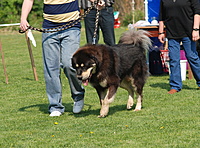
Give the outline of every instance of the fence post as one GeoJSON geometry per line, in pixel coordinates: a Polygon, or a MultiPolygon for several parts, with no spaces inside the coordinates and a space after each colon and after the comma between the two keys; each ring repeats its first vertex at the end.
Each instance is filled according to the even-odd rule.
{"type": "Polygon", "coordinates": [[[8,76],[6,71],[6,67],[4,59],[4,55],[3,50],[1,45],[1,41],[0,44],[0,51],[2,59],[2,62],[4,70],[4,74],[6,79],[6,84],[8,84],[8,76]]]}
{"type": "Polygon", "coordinates": [[[27,32],[26,30],[25,35],[26,39],[28,48],[31,61],[32,68],[35,80],[38,81],[38,79],[35,65],[33,56],[32,51],[32,50],[30,42],[30,38],[29,40],[27,32]]]}

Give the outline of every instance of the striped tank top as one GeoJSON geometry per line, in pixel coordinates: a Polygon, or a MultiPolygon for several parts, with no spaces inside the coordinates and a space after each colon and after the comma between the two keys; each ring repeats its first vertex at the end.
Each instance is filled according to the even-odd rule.
{"type": "MultiPolygon", "coordinates": [[[[64,25],[74,20],[77,20],[79,17],[80,12],[79,9],[78,0],[44,0],[43,16],[44,18],[43,24],[43,28],[52,28],[64,25]]],[[[76,27],[81,27],[80,22],[79,23],[74,26],[76,27]]]]}

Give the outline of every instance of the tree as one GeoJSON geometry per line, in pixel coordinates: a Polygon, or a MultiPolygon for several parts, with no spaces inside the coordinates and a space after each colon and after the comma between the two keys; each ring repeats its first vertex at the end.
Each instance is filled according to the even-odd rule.
{"type": "MultiPolygon", "coordinates": [[[[0,0],[0,24],[13,23],[19,23],[20,19],[22,3],[24,1],[20,0],[0,0]]],[[[33,7],[28,19],[31,23],[34,23],[42,20],[42,18],[43,12],[42,14],[43,8],[43,0],[35,0],[34,3],[33,7]]],[[[40,25],[41,27],[41,24],[40,25]]]]}
{"type": "Polygon", "coordinates": [[[132,11],[133,9],[132,10],[133,4],[133,0],[115,0],[114,10],[120,12],[119,17],[119,18],[122,23],[122,25],[128,25],[128,24],[133,22],[133,17],[134,15],[134,20],[137,21],[143,19],[144,19],[144,0],[134,0],[135,4],[134,2],[134,12],[132,11]]]}

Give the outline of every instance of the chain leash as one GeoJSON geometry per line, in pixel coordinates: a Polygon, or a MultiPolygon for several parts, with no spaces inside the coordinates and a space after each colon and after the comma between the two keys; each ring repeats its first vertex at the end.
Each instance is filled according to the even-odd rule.
{"type": "MultiPolygon", "coordinates": [[[[24,33],[29,29],[36,31],[42,32],[45,33],[51,33],[60,31],[68,29],[72,27],[78,23],[82,20],[83,20],[84,16],[85,18],[86,16],[97,3],[96,1],[93,3],[92,3],[91,7],[90,7],[85,11],[83,15],[80,16],[77,20],[73,20],[73,21],[68,23],[64,25],[53,28],[47,29],[41,29],[30,26],[29,25],[26,31],[20,30],[19,29],[19,33],[24,33]]],[[[97,23],[98,25],[98,22],[97,23]]],[[[96,35],[95,36],[96,38],[96,35]]]]}
{"type": "Polygon", "coordinates": [[[96,38],[98,26],[99,18],[99,10],[97,9],[96,17],[95,24],[95,28],[94,33],[92,45],[93,43],[93,45],[96,44],[96,38]]]}

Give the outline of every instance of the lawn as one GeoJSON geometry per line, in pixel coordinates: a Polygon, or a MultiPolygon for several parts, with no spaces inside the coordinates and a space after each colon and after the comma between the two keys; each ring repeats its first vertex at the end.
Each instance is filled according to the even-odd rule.
{"type": "MultiPolygon", "coordinates": [[[[35,38],[37,43],[37,47],[32,47],[36,67],[39,81],[35,81],[33,75],[29,56],[24,34],[10,32],[0,32],[0,39],[4,53],[6,66],[9,80],[8,84],[5,83],[4,70],[0,67],[0,143],[0,147],[5,148],[33,148],[37,147],[46,148],[100,148],[110,147],[117,148],[133,147],[136,148],[200,148],[200,91],[195,89],[197,88],[194,79],[183,81],[183,88],[181,92],[171,95],[167,94],[169,87],[168,81],[169,77],[167,74],[158,76],[150,76],[144,88],[144,94],[143,109],[138,112],[131,111],[126,110],[127,93],[124,89],[119,89],[116,96],[115,101],[111,104],[110,109],[109,116],[105,118],[97,118],[100,109],[99,100],[95,91],[91,86],[85,87],[86,91],[85,100],[85,106],[81,114],[73,114],[72,111],[73,102],[71,98],[68,83],[63,73],[61,74],[63,89],[63,103],[66,108],[64,115],[57,117],[49,117],[48,110],[48,101],[45,92],[45,87],[43,75],[41,48],[41,33],[33,32],[35,38]]],[[[117,41],[122,32],[126,31],[126,28],[115,29],[117,41]]],[[[83,27],[82,31],[81,46],[86,43],[85,36],[83,27]]],[[[2,67],[2,62],[0,65],[2,67]]]]}

